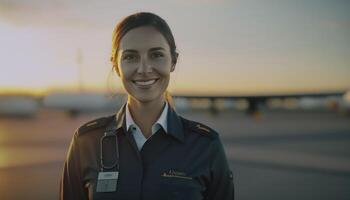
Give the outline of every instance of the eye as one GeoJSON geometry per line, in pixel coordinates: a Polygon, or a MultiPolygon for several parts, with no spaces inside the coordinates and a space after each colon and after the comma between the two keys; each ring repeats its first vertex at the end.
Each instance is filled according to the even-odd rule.
{"type": "Polygon", "coordinates": [[[152,58],[159,58],[164,57],[164,54],[161,52],[153,52],[151,55],[152,58]]]}
{"type": "Polygon", "coordinates": [[[123,56],[122,59],[123,60],[129,61],[137,59],[136,58],[136,56],[132,54],[127,54],[123,56]]]}

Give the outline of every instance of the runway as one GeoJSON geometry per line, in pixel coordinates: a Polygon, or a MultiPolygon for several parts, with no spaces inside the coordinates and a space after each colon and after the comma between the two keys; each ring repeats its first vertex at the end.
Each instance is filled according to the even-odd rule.
{"type": "MultiPolygon", "coordinates": [[[[184,116],[196,121],[200,121],[210,126],[219,133],[225,147],[226,153],[233,171],[237,200],[267,199],[271,200],[278,199],[338,199],[349,199],[350,195],[350,118],[330,112],[320,111],[264,111],[262,115],[258,120],[238,111],[222,111],[217,116],[205,111],[179,112],[184,116]]],[[[85,122],[105,114],[83,115],[73,118],[60,111],[53,111],[43,110],[34,118],[0,118],[0,199],[8,200],[27,199],[57,199],[59,178],[69,142],[75,129],[85,122]]]]}

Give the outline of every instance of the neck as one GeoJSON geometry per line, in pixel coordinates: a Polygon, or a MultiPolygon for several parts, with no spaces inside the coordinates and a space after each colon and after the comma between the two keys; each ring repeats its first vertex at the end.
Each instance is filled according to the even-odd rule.
{"type": "Polygon", "coordinates": [[[160,116],[163,109],[164,104],[165,100],[164,96],[161,96],[161,98],[152,101],[146,102],[141,102],[135,99],[130,96],[128,96],[128,104],[130,112],[135,122],[140,128],[145,137],[148,138],[152,135],[152,126],[160,116]]]}

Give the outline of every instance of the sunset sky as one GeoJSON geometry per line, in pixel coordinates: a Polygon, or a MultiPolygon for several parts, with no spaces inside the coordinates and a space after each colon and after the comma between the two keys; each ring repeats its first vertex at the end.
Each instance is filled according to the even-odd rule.
{"type": "Polygon", "coordinates": [[[173,93],[235,94],[254,94],[261,93],[319,91],[350,89],[350,1],[344,0],[183,0],[176,1],[156,0],[147,1],[115,0],[106,1],[89,0],[0,0],[0,91],[26,91],[41,92],[56,88],[76,89],[79,85],[79,66],[77,60],[78,54],[82,55],[81,72],[83,87],[87,90],[106,90],[109,83],[116,91],[121,87],[121,83],[116,75],[111,72],[110,55],[112,30],[117,22],[123,17],[137,11],[148,11],[157,13],[168,22],[173,31],[180,55],[177,67],[171,78],[170,89],[173,93]]]}

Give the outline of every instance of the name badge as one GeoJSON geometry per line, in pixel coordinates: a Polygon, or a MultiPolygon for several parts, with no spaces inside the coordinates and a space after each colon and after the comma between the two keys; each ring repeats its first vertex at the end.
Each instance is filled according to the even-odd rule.
{"type": "Polygon", "coordinates": [[[96,192],[115,192],[117,188],[117,184],[119,173],[118,171],[113,171],[115,172],[99,172],[98,177],[97,183],[96,192]]]}

